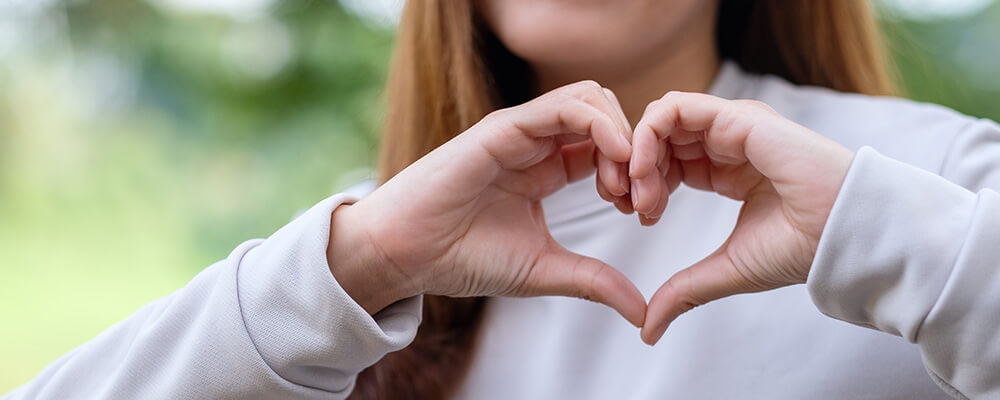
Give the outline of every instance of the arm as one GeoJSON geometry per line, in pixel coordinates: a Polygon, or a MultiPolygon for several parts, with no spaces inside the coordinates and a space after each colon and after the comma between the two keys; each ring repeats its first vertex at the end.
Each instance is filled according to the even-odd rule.
{"type": "Polygon", "coordinates": [[[356,200],[348,195],[336,195],[320,203],[267,239],[243,242],[228,258],[205,269],[183,288],[138,310],[135,314],[52,363],[32,381],[9,394],[10,399],[131,398],[344,398],[351,392],[356,374],[388,353],[406,346],[413,338],[420,320],[420,298],[412,298],[395,304],[372,316],[350,298],[330,273],[326,255],[332,211],[342,203],[356,200]]]}
{"type": "Polygon", "coordinates": [[[138,311],[135,315],[54,363],[32,382],[12,393],[11,398],[344,398],[352,391],[356,374],[391,351],[401,349],[413,339],[420,320],[420,293],[458,297],[563,295],[588,298],[612,307],[637,327],[642,325],[646,305],[640,292],[622,273],[599,260],[569,252],[553,240],[542,218],[541,199],[571,182],[597,173],[603,191],[623,195],[627,190],[620,174],[630,155],[627,125],[613,95],[592,81],[564,86],[527,103],[497,111],[417,161],[357,203],[337,208],[353,199],[341,194],[321,203],[266,240],[243,243],[227,260],[208,268],[183,289],[138,311]]]}
{"type": "Polygon", "coordinates": [[[713,254],[672,276],[651,298],[641,336],[649,343],[655,343],[673,320],[686,311],[710,301],[736,294],[763,291],[806,282],[816,305],[829,316],[902,336],[918,344],[928,369],[945,390],[958,397],[991,398],[1000,395],[1000,320],[996,317],[1000,302],[1000,193],[1000,127],[989,121],[972,122],[956,139],[938,175],[886,158],[867,148],[855,155],[836,143],[786,119],[760,102],[732,101],[701,94],[672,92],[650,105],[634,133],[630,177],[651,182],[631,186],[637,212],[657,219],[657,189],[668,193],[678,181],[744,202],[731,236],[713,254]]]}
{"type": "Polygon", "coordinates": [[[1000,335],[1000,193],[1000,127],[991,122],[982,121],[973,124],[958,137],[938,176],[887,158],[870,149],[862,149],[857,155],[828,221],[808,278],[808,287],[818,308],[832,317],[901,336],[919,346],[928,370],[941,386],[957,397],[986,398],[1000,395],[1000,335]]]}

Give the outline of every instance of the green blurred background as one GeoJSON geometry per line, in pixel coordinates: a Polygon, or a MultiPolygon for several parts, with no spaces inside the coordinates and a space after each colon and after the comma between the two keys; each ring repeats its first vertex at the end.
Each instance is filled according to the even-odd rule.
{"type": "MultiPolygon", "coordinates": [[[[0,0],[0,394],[30,379],[48,363],[150,301],[180,287],[202,268],[221,258],[244,239],[267,236],[301,210],[336,191],[371,175],[381,111],[381,96],[399,0],[0,0]]],[[[990,0],[883,0],[877,5],[909,97],[947,105],[973,115],[1000,120],[1000,6],[990,0]]]]}

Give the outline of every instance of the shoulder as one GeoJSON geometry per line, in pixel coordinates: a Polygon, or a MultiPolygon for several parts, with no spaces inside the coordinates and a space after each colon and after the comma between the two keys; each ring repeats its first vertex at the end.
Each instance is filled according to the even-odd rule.
{"type": "Polygon", "coordinates": [[[826,88],[795,85],[775,76],[758,76],[752,90],[748,91],[754,99],[765,102],[787,118],[834,140],[854,151],[863,146],[869,146],[890,157],[935,172],[939,169],[949,149],[961,132],[975,123],[977,119],[939,105],[918,102],[900,98],[837,92],[826,88]]]}

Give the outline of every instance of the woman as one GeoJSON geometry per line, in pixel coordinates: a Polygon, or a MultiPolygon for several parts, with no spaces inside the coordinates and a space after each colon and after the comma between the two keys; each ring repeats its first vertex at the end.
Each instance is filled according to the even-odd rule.
{"type": "Polygon", "coordinates": [[[993,311],[1000,302],[993,238],[1000,236],[1000,128],[941,108],[873,95],[891,93],[866,1],[678,1],[578,2],[487,0],[472,2],[410,0],[405,8],[391,81],[381,171],[389,179],[376,189],[363,186],[325,200],[267,239],[247,242],[174,294],[151,304],[54,363],[12,398],[199,398],[203,397],[408,398],[929,398],[998,396],[1000,353],[991,344],[999,324],[993,311]],[[583,297],[608,306],[565,298],[545,295],[583,297]],[[680,313],[719,299],[677,320],[680,313]],[[723,297],[780,288],[751,296],[723,297]]]}

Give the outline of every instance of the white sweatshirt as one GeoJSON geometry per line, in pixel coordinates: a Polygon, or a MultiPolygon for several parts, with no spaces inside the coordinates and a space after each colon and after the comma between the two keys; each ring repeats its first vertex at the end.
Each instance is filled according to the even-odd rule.
{"type": "MultiPolygon", "coordinates": [[[[682,315],[653,348],[641,343],[637,330],[603,305],[567,298],[490,299],[474,364],[457,397],[475,399],[591,398],[934,399],[949,397],[1000,398],[1000,208],[1000,127],[989,121],[971,119],[937,106],[795,86],[777,78],[753,76],[726,62],[710,92],[721,97],[764,100],[784,116],[858,151],[820,242],[808,284],[719,300],[682,315]]],[[[265,240],[248,241],[174,293],[140,308],[135,314],[52,363],[32,381],[8,394],[5,399],[140,398],[344,398],[352,389],[356,373],[412,341],[420,321],[421,297],[406,299],[371,317],[338,286],[326,263],[330,213],[341,203],[354,201],[374,187],[370,183],[326,199],[265,240]]],[[[599,258],[619,268],[648,298],[671,274],[709,254],[728,236],[740,204],[713,194],[682,187],[673,194],[660,224],[646,229],[598,198],[591,180],[571,185],[544,201],[546,217],[555,238],[570,250],[599,258]]]]}

